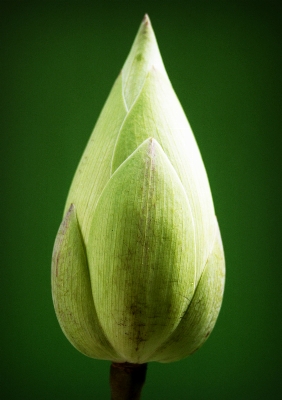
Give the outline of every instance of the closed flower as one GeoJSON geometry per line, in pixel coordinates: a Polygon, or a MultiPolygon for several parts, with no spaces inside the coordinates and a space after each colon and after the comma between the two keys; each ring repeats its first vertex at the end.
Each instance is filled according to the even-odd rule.
{"type": "Polygon", "coordinates": [[[191,129],[166,73],[149,19],[145,16],[128,57],[103,109],[76,171],[67,200],[64,219],[59,229],[55,243],[52,264],[52,292],[56,314],[62,329],[69,341],[80,351],[90,357],[124,363],[142,364],[150,361],[171,362],[186,357],[198,349],[208,337],[215,324],[222,301],[225,271],[223,249],[209,185],[203,162],[191,129]]]}

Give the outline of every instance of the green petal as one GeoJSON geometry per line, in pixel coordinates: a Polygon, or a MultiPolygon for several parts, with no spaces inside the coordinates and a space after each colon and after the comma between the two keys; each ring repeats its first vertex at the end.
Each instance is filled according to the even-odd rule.
{"type": "Polygon", "coordinates": [[[75,208],[72,204],[60,227],[56,239],[52,259],[52,293],[54,305],[57,317],[61,327],[68,340],[81,352],[90,357],[119,361],[124,361],[114,350],[105,336],[98,321],[91,290],[90,279],[84,246],[76,218],[75,208]]]}
{"type": "Polygon", "coordinates": [[[185,357],[195,352],[206,341],[214,326],[220,310],[223,296],[225,276],[225,266],[223,250],[219,229],[216,220],[216,238],[213,249],[208,259],[203,273],[201,277],[193,298],[186,312],[178,326],[169,339],[150,357],[150,361],[169,362],[176,361],[185,357]]]}
{"type": "Polygon", "coordinates": [[[110,177],[111,173],[111,162],[117,135],[124,119],[126,115],[126,110],[122,95],[122,87],[121,76],[120,74],[115,83],[99,118],[78,166],[72,183],[66,204],[65,213],[72,203],[76,205],[78,222],[80,226],[84,242],[87,245],[89,229],[89,222],[94,211],[99,197],[110,177]]]}
{"type": "Polygon", "coordinates": [[[203,162],[190,126],[170,83],[159,71],[153,68],[148,74],[142,90],[124,121],[118,136],[113,157],[112,168],[112,174],[148,136],[156,139],[165,152],[178,175],[186,191],[195,221],[197,249],[196,281],[198,281],[201,275],[212,244],[214,240],[214,209],[208,181],[203,162]]]}
{"type": "Polygon", "coordinates": [[[130,109],[142,88],[148,72],[153,66],[159,70],[166,78],[167,76],[152,27],[148,16],[145,15],[129,54],[122,69],[123,94],[127,109],[130,109]]]}
{"type": "Polygon", "coordinates": [[[149,138],[116,170],[101,195],[93,218],[87,250],[94,301],[99,319],[104,331],[116,350],[129,362],[136,363],[146,362],[147,357],[174,331],[193,296],[195,277],[195,243],[193,218],[187,197],[182,185],[174,169],[159,144],[153,139],[149,138]]]}

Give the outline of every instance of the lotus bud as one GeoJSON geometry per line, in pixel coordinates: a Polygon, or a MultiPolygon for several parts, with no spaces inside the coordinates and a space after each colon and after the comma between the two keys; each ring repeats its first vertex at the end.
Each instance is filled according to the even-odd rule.
{"type": "Polygon", "coordinates": [[[163,63],[149,18],[145,16],[124,66],[113,87],[99,118],[79,164],[68,195],[64,216],[55,241],[52,262],[52,291],[54,306],[59,323],[65,335],[78,350],[90,357],[121,363],[143,364],[150,361],[169,362],[179,360],[195,352],[206,340],[215,324],[222,302],[225,272],[223,248],[206,172],[194,137],[186,117],[169,80],[163,63]]]}

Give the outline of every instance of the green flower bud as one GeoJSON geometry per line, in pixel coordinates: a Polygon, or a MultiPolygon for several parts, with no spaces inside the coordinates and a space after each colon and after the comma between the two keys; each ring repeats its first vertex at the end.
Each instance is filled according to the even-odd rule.
{"type": "Polygon", "coordinates": [[[204,342],[213,328],[219,312],[223,295],[225,268],[222,244],[205,169],[191,129],[166,73],[150,22],[147,15],[143,21],[126,62],[111,91],[80,162],[72,183],[66,204],[65,215],[55,242],[52,265],[52,292],[56,314],[62,329],[69,341],[86,356],[118,362],[143,363],[150,361],[170,362],[186,357],[198,349],[204,342]]]}

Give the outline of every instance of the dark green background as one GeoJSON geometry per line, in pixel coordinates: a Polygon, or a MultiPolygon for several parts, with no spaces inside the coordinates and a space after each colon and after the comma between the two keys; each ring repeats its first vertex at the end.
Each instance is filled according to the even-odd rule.
{"type": "Polygon", "coordinates": [[[282,23],[280,2],[265,1],[107,2],[1,2],[1,33],[1,182],[1,297],[2,315],[0,344],[2,356],[1,389],[3,399],[109,399],[108,374],[109,362],[89,359],[74,349],[63,336],[54,314],[50,289],[50,265],[52,248],[73,174],[100,111],[128,53],[144,13],[150,15],[169,76],[192,126],[208,172],[225,248],[227,264],[227,280],[223,306],[215,330],[203,348],[190,358],[171,364],[150,363],[143,399],[278,399],[281,391],[281,200],[281,178],[279,157],[281,153],[281,86],[282,68],[281,55],[282,23]]]}

